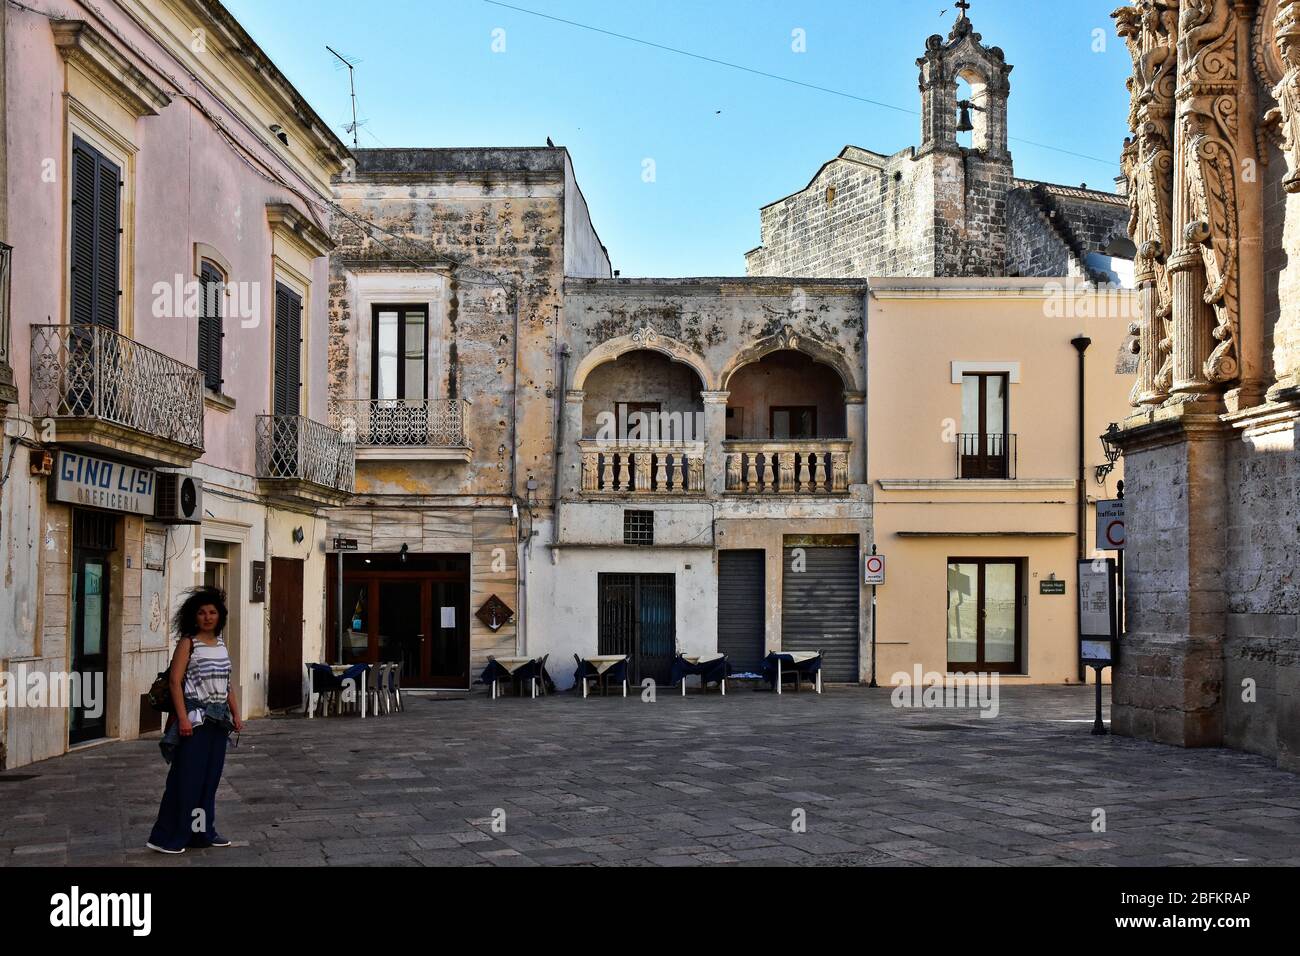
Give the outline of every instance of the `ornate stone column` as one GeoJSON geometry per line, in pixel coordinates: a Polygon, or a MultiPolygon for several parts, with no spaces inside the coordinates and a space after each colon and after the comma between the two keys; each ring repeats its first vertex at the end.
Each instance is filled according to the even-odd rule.
{"type": "Polygon", "coordinates": [[[1131,331],[1138,336],[1138,378],[1130,398],[1134,405],[1158,405],[1167,400],[1172,379],[1172,342],[1170,320],[1172,304],[1168,259],[1174,248],[1172,238],[1172,213],[1174,178],[1173,150],[1178,0],[1161,0],[1115,10],[1118,34],[1126,40],[1135,70],[1128,83],[1130,94],[1129,125],[1134,135],[1125,143],[1122,159],[1130,206],[1129,232],[1138,250],[1134,269],[1142,316],[1131,331]]]}
{"type": "Polygon", "coordinates": [[[730,391],[702,391],[701,396],[704,404],[705,446],[705,485],[707,494],[711,497],[720,497],[725,489],[726,462],[724,445],[726,430],[726,409],[730,391]]]}
{"type": "Polygon", "coordinates": [[[1287,199],[1283,243],[1289,262],[1279,278],[1280,313],[1274,331],[1273,363],[1276,380],[1269,395],[1276,400],[1300,398],[1300,264],[1297,260],[1300,249],[1300,200],[1294,197],[1300,193],[1300,0],[1278,0],[1276,16],[1271,24],[1260,24],[1261,30],[1272,29],[1273,43],[1261,50],[1266,85],[1272,85],[1272,93],[1277,105],[1266,114],[1266,121],[1271,131],[1280,138],[1287,164],[1287,173],[1281,182],[1287,199]]]}

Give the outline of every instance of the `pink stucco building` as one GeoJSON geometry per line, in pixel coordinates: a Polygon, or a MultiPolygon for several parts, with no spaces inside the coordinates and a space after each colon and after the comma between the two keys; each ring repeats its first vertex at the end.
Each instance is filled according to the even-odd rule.
{"type": "Polygon", "coordinates": [[[330,179],[351,163],[347,149],[217,0],[85,4],[72,0],[30,0],[35,12],[5,5],[5,111],[8,128],[5,241],[13,247],[8,353],[17,399],[4,406],[4,485],[0,522],[0,670],[10,675],[10,695],[77,674],[78,698],[0,709],[0,767],[26,764],[96,740],[135,737],[158,723],[142,697],[170,654],[169,618],[177,593],[202,582],[219,584],[229,592],[231,620],[227,633],[245,714],[301,703],[303,661],[318,658],[323,639],[325,507],[347,501],[353,483],[353,448],[325,424],[330,179]]]}

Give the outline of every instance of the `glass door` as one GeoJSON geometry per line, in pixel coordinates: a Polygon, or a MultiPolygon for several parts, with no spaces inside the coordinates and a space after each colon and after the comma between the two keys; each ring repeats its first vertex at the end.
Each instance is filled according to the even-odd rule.
{"type": "Polygon", "coordinates": [[[78,676],[80,699],[70,701],[70,745],[106,736],[107,650],[109,607],[109,562],[106,553],[78,549],[74,553],[74,566],[72,586],[73,632],[72,672],[78,676]]]}
{"type": "Polygon", "coordinates": [[[429,646],[428,669],[425,678],[430,687],[464,688],[469,686],[469,585],[461,581],[440,580],[431,582],[431,599],[430,618],[432,622],[432,639],[429,646]]]}
{"type": "Polygon", "coordinates": [[[1005,673],[1022,673],[1022,561],[1013,559],[954,558],[949,560],[947,572],[947,651],[949,672],[985,671],[1005,673]]]}
{"type": "Polygon", "coordinates": [[[378,590],[377,616],[378,626],[378,662],[401,662],[403,679],[418,683],[424,674],[423,649],[427,632],[425,624],[427,617],[422,582],[407,580],[380,580],[374,583],[378,590]]]}

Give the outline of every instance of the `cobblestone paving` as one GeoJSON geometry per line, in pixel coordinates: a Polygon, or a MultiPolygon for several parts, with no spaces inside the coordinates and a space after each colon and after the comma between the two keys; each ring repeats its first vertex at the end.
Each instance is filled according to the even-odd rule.
{"type": "Polygon", "coordinates": [[[103,745],[0,774],[0,865],[536,865],[540,864],[739,865],[1201,865],[1300,864],[1300,779],[1260,757],[1223,750],[1185,750],[1089,733],[1093,692],[1079,688],[1004,688],[999,718],[981,720],[974,710],[895,710],[888,689],[844,688],[781,695],[735,688],[726,696],[662,692],[653,704],[630,698],[458,699],[408,696],[406,712],[385,718],[312,720],[291,716],[252,721],[230,755],[217,803],[219,828],[235,845],[164,858],[143,848],[166,777],[155,739],[103,745]],[[807,832],[792,832],[793,811],[806,811],[807,832]],[[1092,832],[1095,809],[1106,811],[1106,832],[1092,832]],[[504,811],[505,833],[492,826],[504,811]]]}

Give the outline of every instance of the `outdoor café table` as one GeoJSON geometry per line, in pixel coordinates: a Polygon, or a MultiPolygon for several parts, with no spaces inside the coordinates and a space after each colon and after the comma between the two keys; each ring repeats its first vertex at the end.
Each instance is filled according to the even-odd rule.
{"type": "Polygon", "coordinates": [[[701,675],[701,688],[711,681],[715,681],[719,684],[723,697],[726,693],[726,678],[729,670],[724,653],[701,655],[686,655],[678,654],[673,664],[672,673],[672,683],[681,682],[682,697],[686,695],[686,677],[693,674],[701,675]]]}
{"type": "MultiPolygon", "coordinates": [[[[366,716],[366,705],[367,701],[366,688],[366,680],[369,667],[364,664],[354,664],[348,665],[334,664],[328,666],[335,677],[342,677],[353,669],[360,668],[360,715],[363,720],[366,716]]],[[[309,687],[307,717],[312,720],[314,710],[314,678],[315,672],[313,667],[309,666],[308,673],[309,687]]]]}
{"type": "Polygon", "coordinates": [[[583,667],[578,670],[577,678],[582,686],[584,700],[588,695],[587,680],[593,677],[597,679],[612,671],[618,670],[621,663],[623,697],[627,697],[627,671],[626,667],[628,660],[627,655],[599,655],[581,658],[583,667]]]}
{"type": "MultiPolygon", "coordinates": [[[[775,670],[775,689],[778,694],[782,694],[782,682],[783,664],[789,663],[795,670],[797,674],[804,673],[809,669],[812,662],[816,662],[816,693],[822,693],[821,667],[821,653],[808,651],[785,651],[770,653],[764,663],[765,676],[775,670]]],[[[796,691],[800,685],[796,676],[796,691]]]]}
{"type": "Polygon", "coordinates": [[[533,666],[534,672],[528,675],[531,679],[531,698],[536,698],[537,675],[536,670],[536,659],[529,657],[489,657],[487,666],[480,678],[491,685],[492,700],[499,696],[498,687],[498,682],[505,677],[510,677],[533,666]]]}

